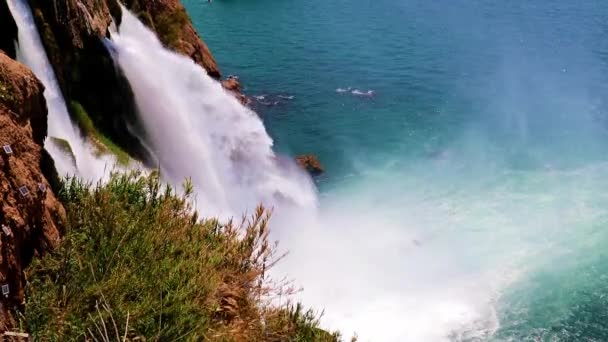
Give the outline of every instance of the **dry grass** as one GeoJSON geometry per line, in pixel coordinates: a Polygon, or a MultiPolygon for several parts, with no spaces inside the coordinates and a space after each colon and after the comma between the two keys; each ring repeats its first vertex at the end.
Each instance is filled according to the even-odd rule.
{"type": "Polygon", "coordinates": [[[133,341],[137,340],[170,341],[337,341],[339,336],[319,329],[317,315],[299,305],[274,307],[269,304],[273,296],[288,294],[292,291],[288,284],[270,281],[266,276],[267,270],[282,258],[276,254],[276,244],[269,241],[268,221],[271,214],[260,206],[253,215],[237,223],[222,224],[215,220],[200,219],[188,204],[192,188],[186,183],[184,197],[176,195],[173,190],[160,184],[157,175],[148,176],[133,173],[114,175],[107,184],[92,187],[73,179],[66,182],[61,197],[68,213],[68,224],[62,245],[55,252],[33,263],[27,272],[29,283],[27,290],[28,299],[21,324],[37,341],[133,341]]]}

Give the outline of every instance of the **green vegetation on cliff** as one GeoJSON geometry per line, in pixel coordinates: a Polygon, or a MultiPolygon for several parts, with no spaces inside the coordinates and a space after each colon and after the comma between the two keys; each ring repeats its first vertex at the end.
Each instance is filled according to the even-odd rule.
{"type": "Polygon", "coordinates": [[[162,186],[156,173],[146,177],[136,173],[113,175],[106,185],[89,186],[73,179],[66,182],[60,196],[67,212],[67,224],[61,245],[52,253],[34,262],[28,270],[27,302],[22,318],[23,328],[32,334],[34,340],[65,341],[78,340],[117,341],[142,339],[157,341],[337,341],[339,336],[319,329],[317,317],[310,311],[303,310],[300,305],[276,307],[270,305],[270,298],[288,291],[287,285],[270,282],[265,276],[268,269],[280,259],[276,254],[276,245],[268,240],[268,212],[259,207],[255,214],[239,223],[222,224],[214,220],[201,220],[188,203],[192,188],[187,181],[184,187],[185,196],[177,195],[171,188],[162,186]]]}
{"type": "Polygon", "coordinates": [[[179,7],[172,11],[158,16],[155,25],[158,35],[163,38],[170,49],[177,49],[179,46],[179,42],[184,26],[191,22],[185,8],[179,7]]]}
{"type": "Polygon", "coordinates": [[[190,18],[184,7],[180,6],[167,6],[161,11],[156,10],[150,11],[156,7],[151,5],[142,0],[131,0],[126,2],[128,3],[131,11],[146,25],[155,31],[161,41],[169,48],[175,50],[179,50],[180,41],[184,35],[185,27],[190,24],[190,18]]]}
{"type": "Polygon", "coordinates": [[[70,107],[71,111],[77,123],[80,128],[102,153],[106,152],[110,152],[116,156],[118,162],[123,165],[128,164],[130,159],[129,154],[111,140],[97,130],[93,122],[84,107],[78,101],[70,101],[70,107]]]}
{"type": "Polygon", "coordinates": [[[11,104],[16,101],[15,100],[14,93],[15,91],[12,86],[8,81],[3,80],[1,73],[0,75],[0,100],[4,103],[11,104]]]}

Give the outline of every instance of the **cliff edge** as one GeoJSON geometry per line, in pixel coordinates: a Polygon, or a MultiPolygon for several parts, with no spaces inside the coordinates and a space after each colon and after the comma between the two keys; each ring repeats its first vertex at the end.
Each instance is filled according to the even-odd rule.
{"type": "Polygon", "coordinates": [[[43,143],[47,133],[47,114],[46,103],[43,95],[44,87],[29,69],[0,52],[0,251],[0,332],[13,328],[15,324],[13,312],[23,306],[25,298],[24,294],[25,280],[23,270],[30,262],[33,256],[42,254],[58,244],[60,230],[65,220],[65,212],[63,207],[55,197],[52,189],[55,185],[56,175],[52,160],[43,148],[43,143]]]}

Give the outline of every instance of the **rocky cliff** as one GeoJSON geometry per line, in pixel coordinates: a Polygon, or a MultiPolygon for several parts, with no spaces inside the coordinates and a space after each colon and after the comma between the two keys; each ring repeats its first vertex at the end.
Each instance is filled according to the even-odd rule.
{"type": "Polygon", "coordinates": [[[0,331],[11,329],[15,323],[12,312],[23,305],[25,279],[22,271],[29,263],[33,256],[44,252],[57,245],[59,237],[59,232],[65,219],[64,209],[54,196],[52,188],[57,186],[53,162],[43,148],[43,144],[47,131],[46,103],[43,95],[44,87],[29,69],[0,52],[0,290],[0,331]]]}
{"type": "Polygon", "coordinates": [[[173,50],[189,57],[204,68],[211,77],[219,79],[221,75],[218,66],[206,44],[203,42],[195,29],[185,9],[179,0],[159,0],[155,1],[143,0],[123,0],[123,3],[141,19],[146,25],[154,30],[165,46],[173,50]]]}
{"type": "MultiPolygon", "coordinates": [[[[144,161],[149,159],[145,149],[136,137],[138,128],[132,94],[128,83],[114,65],[101,39],[109,36],[109,27],[113,20],[120,23],[121,11],[117,0],[29,0],[42,40],[63,92],[71,111],[74,104],[83,110],[100,132],[125,149],[136,158],[144,161]]],[[[193,59],[197,63],[206,69],[210,76],[219,79],[220,73],[216,63],[207,47],[196,32],[184,8],[178,0],[125,0],[124,4],[155,32],[166,46],[193,59]]],[[[77,121],[83,118],[73,115],[77,121]]]]}

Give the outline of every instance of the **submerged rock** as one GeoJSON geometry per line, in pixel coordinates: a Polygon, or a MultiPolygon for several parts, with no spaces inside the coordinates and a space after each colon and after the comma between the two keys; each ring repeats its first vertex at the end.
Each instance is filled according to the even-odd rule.
{"type": "Polygon", "coordinates": [[[0,252],[3,259],[0,266],[0,332],[15,328],[14,309],[24,306],[25,277],[23,271],[34,255],[39,255],[55,247],[59,241],[59,232],[65,220],[65,212],[61,204],[55,197],[52,190],[57,180],[53,162],[43,148],[43,143],[47,133],[47,120],[46,103],[43,96],[44,87],[29,69],[0,52],[0,192],[2,196],[0,203],[0,252]]]}
{"type": "Polygon", "coordinates": [[[304,155],[300,155],[295,158],[298,165],[307,170],[310,174],[314,176],[322,174],[324,171],[323,167],[316,156],[311,154],[304,155]]]}

